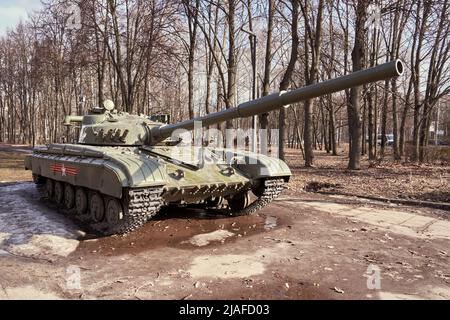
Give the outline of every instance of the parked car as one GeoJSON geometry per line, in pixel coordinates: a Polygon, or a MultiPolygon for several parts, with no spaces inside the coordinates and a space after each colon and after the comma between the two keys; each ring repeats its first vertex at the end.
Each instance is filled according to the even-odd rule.
{"type": "MultiPolygon", "coordinates": [[[[394,135],[392,134],[385,134],[385,145],[390,146],[392,146],[394,143],[394,135]]],[[[380,145],[381,145],[382,139],[382,134],[379,134],[377,137],[377,144],[380,145]]]]}
{"type": "Polygon", "coordinates": [[[448,146],[450,145],[450,142],[446,140],[441,139],[437,140],[437,144],[436,141],[434,139],[430,139],[429,141],[429,145],[433,145],[448,146]]]}

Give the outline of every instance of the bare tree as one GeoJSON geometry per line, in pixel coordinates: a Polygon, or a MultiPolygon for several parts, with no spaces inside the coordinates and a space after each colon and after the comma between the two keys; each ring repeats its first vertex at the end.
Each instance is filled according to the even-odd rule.
{"type": "MultiPolygon", "coordinates": [[[[262,87],[263,87],[262,94],[264,96],[268,95],[270,90],[270,84],[272,53],[272,43],[273,23],[276,5],[275,0],[269,0],[268,3],[267,33],[265,50],[264,71],[264,75],[262,87]]],[[[268,113],[264,113],[260,115],[259,121],[261,129],[268,129],[268,113]]]]}
{"type": "MultiPolygon", "coordinates": [[[[298,59],[298,48],[299,44],[298,27],[300,0],[291,0],[292,7],[291,10],[291,29],[292,41],[290,58],[289,63],[282,79],[280,83],[280,91],[287,90],[290,84],[292,76],[294,71],[295,65],[298,59]]],[[[279,114],[279,155],[280,159],[285,159],[285,150],[286,122],[285,109],[281,107],[279,114]]]]}
{"type": "Polygon", "coordinates": [[[188,57],[188,103],[189,117],[192,118],[194,117],[194,67],[196,47],[197,31],[198,19],[198,15],[200,0],[190,1],[192,0],[183,0],[183,4],[187,18],[189,34],[188,57]]]}
{"type": "MultiPolygon", "coordinates": [[[[319,0],[317,11],[315,31],[313,31],[309,15],[309,8],[308,1],[301,5],[305,26],[305,30],[306,34],[304,39],[305,43],[305,79],[306,85],[314,84],[317,80],[321,49],[322,27],[322,21],[324,4],[324,0],[319,0]]],[[[305,163],[305,167],[312,167],[314,157],[313,150],[313,127],[312,122],[313,104],[313,100],[306,100],[304,103],[305,112],[304,113],[304,141],[305,163]]]]}
{"type": "MultiPolygon", "coordinates": [[[[348,168],[352,170],[359,170],[360,166],[362,129],[361,126],[360,103],[361,97],[361,86],[351,88],[349,105],[347,105],[349,134],[350,141],[349,158],[348,168]]],[[[362,69],[365,55],[365,49],[364,45],[365,41],[365,32],[366,10],[368,4],[368,0],[358,0],[356,7],[355,39],[352,54],[352,58],[353,70],[354,72],[362,69]]]]}

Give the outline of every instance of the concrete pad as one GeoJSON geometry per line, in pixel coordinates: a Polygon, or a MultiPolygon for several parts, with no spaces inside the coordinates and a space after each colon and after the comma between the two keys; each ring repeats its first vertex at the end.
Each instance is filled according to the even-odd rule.
{"type": "Polygon", "coordinates": [[[401,293],[385,292],[379,292],[378,295],[380,300],[424,300],[424,298],[418,295],[405,294],[401,293]]]}
{"type": "Polygon", "coordinates": [[[354,208],[353,206],[326,202],[315,201],[311,202],[304,201],[297,201],[296,206],[300,204],[307,207],[311,207],[316,210],[328,213],[351,218],[355,220],[374,225],[387,230],[400,234],[418,238],[437,238],[450,239],[450,221],[444,221],[434,218],[417,214],[395,210],[381,209],[365,207],[354,208]]]}
{"type": "Polygon", "coordinates": [[[420,216],[416,216],[418,215],[414,216],[410,219],[400,224],[403,226],[404,226],[416,229],[417,230],[422,230],[426,227],[431,223],[438,220],[435,219],[430,217],[420,216]]]}
{"type": "Polygon", "coordinates": [[[376,216],[377,217],[379,221],[387,222],[391,224],[400,224],[405,222],[408,220],[413,218],[415,216],[412,214],[403,212],[387,210],[379,210],[375,209],[372,214],[376,216]]]}
{"type": "Polygon", "coordinates": [[[385,220],[387,219],[379,216],[375,213],[364,213],[366,214],[361,214],[355,217],[354,218],[354,219],[371,224],[383,227],[388,227],[393,225],[393,224],[385,220]]]}
{"type": "Polygon", "coordinates": [[[450,300],[450,289],[445,287],[437,287],[428,285],[421,289],[420,291],[413,294],[407,293],[409,294],[382,291],[378,292],[379,299],[384,300],[426,300],[430,299],[435,300],[450,300]]]}
{"type": "MultiPolygon", "coordinates": [[[[349,210],[349,206],[339,204],[323,202],[303,202],[303,204],[309,207],[311,207],[318,210],[331,213],[335,213],[349,210]]],[[[298,202],[294,202],[296,203],[291,203],[298,206],[298,202]]]]}
{"type": "Polygon", "coordinates": [[[450,239],[450,222],[448,221],[437,221],[429,226],[424,232],[434,237],[438,237],[448,239],[450,239]]]}
{"type": "Polygon", "coordinates": [[[391,225],[385,228],[386,229],[394,233],[395,233],[416,238],[430,238],[431,236],[427,234],[425,234],[412,228],[401,225],[391,225]]]}

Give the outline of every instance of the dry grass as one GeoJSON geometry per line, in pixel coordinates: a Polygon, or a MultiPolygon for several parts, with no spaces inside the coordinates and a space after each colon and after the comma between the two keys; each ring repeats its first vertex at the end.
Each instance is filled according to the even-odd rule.
{"type": "Polygon", "coordinates": [[[23,153],[4,151],[0,151],[0,182],[28,181],[32,180],[32,176],[31,171],[26,171],[24,168],[24,164],[25,154],[23,153]]]}
{"type": "Polygon", "coordinates": [[[303,192],[307,186],[329,186],[329,190],[333,190],[344,193],[363,196],[378,196],[390,198],[395,198],[450,202],[450,165],[446,164],[439,165],[433,164],[418,165],[413,163],[401,163],[390,161],[386,161],[379,163],[369,163],[367,157],[363,157],[362,164],[362,170],[356,171],[347,170],[348,157],[345,149],[341,149],[338,156],[332,156],[320,151],[315,153],[315,168],[303,168],[303,161],[300,151],[289,149],[287,153],[287,161],[293,173],[290,185],[291,192],[303,192]]]}

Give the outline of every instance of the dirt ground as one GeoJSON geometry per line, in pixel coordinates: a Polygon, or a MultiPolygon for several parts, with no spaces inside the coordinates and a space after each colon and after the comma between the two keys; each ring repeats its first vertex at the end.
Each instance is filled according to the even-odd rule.
{"type": "MultiPolygon", "coordinates": [[[[407,179],[408,169],[376,167],[356,173],[338,172],[346,165],[344,156],[334,164],[327,162],[327,169],[320,165],[327,155],[319,155],[316,160],[317,169],[304,169],[292,163],[296,156],[290,151],[288,160],[294,173],[290,188],[278,199],[256,215],[248,217],[219,216],[197,209],[180,209],[159,216],[128,236],[100,237],[92,235],[53,205],[39,198],[32,182],[6,183],[15,179],[15,173],[0,176],[0,264],[0,298],[77,299],[392,299],[450,299],[450,224],[448,211],[414,206],[399,205],[351,197],[324,195],[305,191],[304,187],[313,181],[328,182],[350,176],[350,180],[359,181],[362,192],[379,190],[371,183],[392,184],[392,195],[403,194],[403,190],[412,190],[411,197],[432,192],[448,192],[448,167],[424,167],[422,173],[413,172],[412,186],[393,183],[398,179],[407,179]],[[424,187],[419,181],[426,178],[432,181],[424,187]]],[[[11,154],[13,150],[4,148],[0,153],[0,174],[5,162],[21,167],[11,154]]],[[[350,192],[354,186],[342,179],[341,186],[350,192]]]]}

